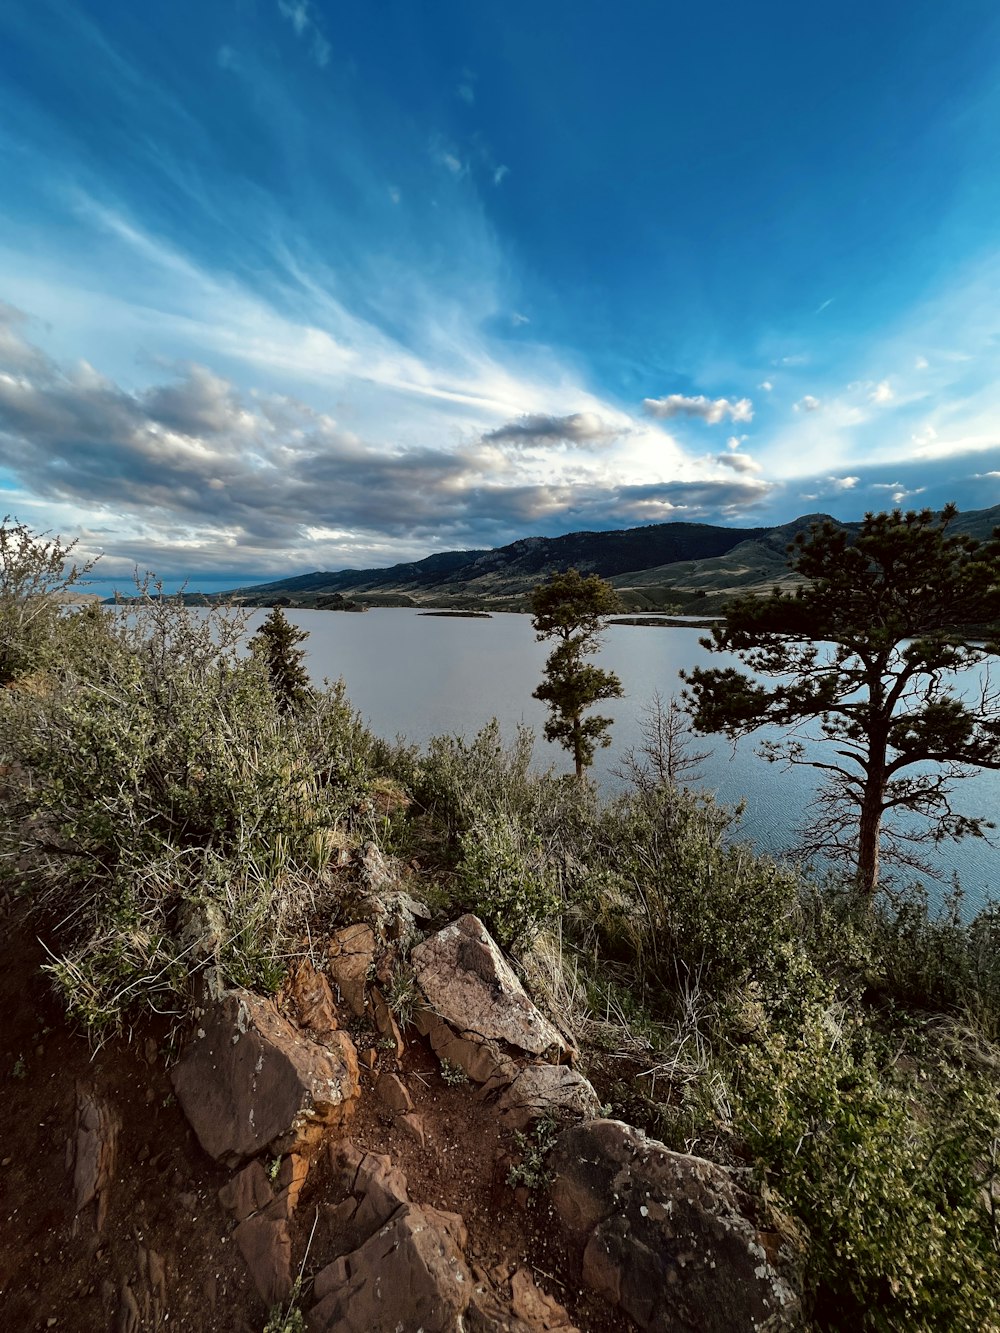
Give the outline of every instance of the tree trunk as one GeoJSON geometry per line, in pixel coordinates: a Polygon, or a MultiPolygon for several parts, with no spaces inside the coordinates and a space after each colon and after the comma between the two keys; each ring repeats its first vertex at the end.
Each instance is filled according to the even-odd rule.
{"type": "Polygon", "coordinates": [[[858,890],[869,902],[873,899],[878,886],[880,865],[879,847],[884,783],[881,774],[877,778],[871,775],[866,783],[860,816],[857,872],[856,879],[858,890]]]}
{"type": "Polygon", "coordinates": [[[573,720],[573,750],[575,766],[575,776],[578,781],[582,781],[584,774],[584,768],[580,717],[576,716],[573,720]]]}

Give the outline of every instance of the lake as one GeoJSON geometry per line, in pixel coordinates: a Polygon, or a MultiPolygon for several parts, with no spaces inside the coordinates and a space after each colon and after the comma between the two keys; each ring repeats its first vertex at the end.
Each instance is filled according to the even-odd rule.
{"type": "MultiPolygon", "coordinates": [[[[490,620],[428,616],[409,609],[374,609],[362,614],[290,610],[287,617],[308,632],[307,664],[315,681],[343,676],[352,702],[378,734],[390,739],[399,734],[420,745],[440,732],[472,735],[495,716],[508,738],[521,721],[537,732],[536,761],[570,772],[567,753],[541,738],[547,710],[531,696],[541,677],[549,645],[536,643],[528,615],[494,614],[490,620]]],[[[642,711],[658,690],[663,699],[680,692],[679,670],[701,664],[722,665],[729,659],[700,647],[701,630],[610,625],[597,661],[620,676],[626,697],[601,704],[600,711],[614,718],[611,748],[599,752],[593,770],[596,781],[609,790],[615,783],[610,773],[623,749],[641,742],[642,711]]],[[[747,801],[743,831],[760,848],[779,854],[788,847],[814,789],[813,770],[767,764],[755,755],[756,737],[733,746],[722,737],[696,737],[696,749],[711,751],[702,768],[702,784],[725,802],[747,801]]],[[[1000,851],[981,840],[968,839],[959,844],[944,844],[936,859],[947,878],[957,870],[971,908],[1000,895],[1000,851]]],[[[960,807],[971,814],[988,815],[1000,806],[1000,774],[982,771],[960,785],[960,807]]],[[[250,623],[256,628],[266,612],[255,612],[250,623]]]]}

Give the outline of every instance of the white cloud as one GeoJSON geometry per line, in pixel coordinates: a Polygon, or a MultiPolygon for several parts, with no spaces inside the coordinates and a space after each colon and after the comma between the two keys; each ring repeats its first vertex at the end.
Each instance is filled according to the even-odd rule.
{"type": "Polygon", "coordinates": [[[826,310],[834,301],[837,298],[828,298],[822,302],[814,313],[819,314],[826,310]]]}
{"type": "Polygon", "coordinates": [[[530,323],[530,317],[516,311],[511,314],[511,323],[516,327],[522,326],[530,323]]]}
{"type": "Polygon", "coordinates": [[[459,158],[454,154],[450,152],[444,152],[441,156],[440,161],[451,173],[457,176],[462,174],[464,169],[463,164],[459,158]]]}
{"type": "Polygon", "coordinates": [[[661,419],[669,419],[681,416],[700,418],[708,424],[716,424],[727,418],[734,422],[750,422],[754,416],[751,399],[744,398],[733,401],[726,398],[711,400],[704,395],[690,396],[672,394],[660,399],[647,398],[643,400],[643,409],[651,416],[661,419]]]}
{"type": "Polygon", "coordinates": [[[505,178],[510,172],[510,168],[502,163],[493,170],[493,182],[495,186],[499,186],[505,178]]]}
{"type": "Polygon", "coordinates": [[[806,395],[794,405],[794,410],[805,412],[816,412],[822,405],[820,400],[811,395],[806,395]]]}
{"type": "Polygon", "coordinates": [[[717,456],[716,461],[723,466],[739,473],[758,473],[762,471],[761,465],[749,455],[744,453],[729,452],[717,456]]]}
{"type": "Polygon", "coordinates": [[[475,92],[470,82],[463,82],[456,88],[456,93],[459,98],[468,105],[473,105],[475,101],[475,92]]]}
{"type": "Polygon", "coordinates": [[[895,396],[894,392],[889,381],[886,379],[879,382],[870,393],[870,401],[877,404],[883,404],[892,400],[895,396]]]}
{"type": "Polygon", "coordinates": [[[394,205],[398,205],[401,200],[401,192],[399,188],[391,185],[388,189],[388,194],[391,201],[394,205]]]}
{"type": "Polygon", "coordinates": [[[769,393],[773,390],[773,384],[770,380],[765,380],[758,385],[759,389],[769,393]]]}
{"type": "Polygon", "coordinates": [[[849,476],[839,477],[832,476],[827,478],[827,482],[830,488],[835,491],[846,491],[854,489],[858,484],[861,479],[857,476],[849,476]]]}

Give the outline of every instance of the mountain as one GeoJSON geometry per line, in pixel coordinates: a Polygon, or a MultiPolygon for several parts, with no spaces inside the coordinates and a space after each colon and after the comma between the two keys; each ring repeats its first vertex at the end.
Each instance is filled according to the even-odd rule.
{"type": "MultiPolygon", "coordinates": [[[[371,605],[410,605],[461,609],[474,607],[525,610],[531,589],[551,572],[572,566],[611,580],[629,609],[715,611],[731,593],[796,581],[786,564],[786,549],[796,534],[829,516],[809,513],[777,527],[742,528],[675,522],[602,532],[580,531],[553,538],[528,537],[496,549],[451,551],[385,568],[317,572],[241,588],[224,595],[250,605],[344,606],[371,605]]],[[[985,539],[1000,522],[1000,506],[959,515],[955,528],[985,539]]],[[[860,524],[850,521],[842,525],[855,531],[860,524]]]]}

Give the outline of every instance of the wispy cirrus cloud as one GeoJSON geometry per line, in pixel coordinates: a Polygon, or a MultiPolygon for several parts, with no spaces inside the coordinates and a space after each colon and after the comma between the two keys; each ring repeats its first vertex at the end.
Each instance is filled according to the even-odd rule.
{"type": "Polygon", "coordinates": [[[317,18],[313,4],[308,0],[277,0],[278,11],[291,25],[297,37],[306,42],[311,56],[320,69],[328,65],[331,54],[331,46],[324,33],[317,18]]]}

